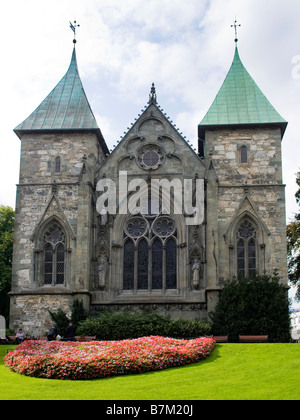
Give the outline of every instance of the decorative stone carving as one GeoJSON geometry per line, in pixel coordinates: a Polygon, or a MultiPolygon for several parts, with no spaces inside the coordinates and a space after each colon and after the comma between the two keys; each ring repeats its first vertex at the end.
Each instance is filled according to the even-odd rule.
{"type": "Polygon", "coordinates": [[[107,260],[106,256],[101,256],[100,259],[98,267],[98,287],[100,290],[104,290],[105,289],[106,281],[107,261],[107,260]]]}
{"type": "Polygon", "coordinates": [[[198,259],[195,259],[192,268],[193,276],[192,281],[192,285],[193,289],[198,290],[200,285],[200,264],[198,259]]]}

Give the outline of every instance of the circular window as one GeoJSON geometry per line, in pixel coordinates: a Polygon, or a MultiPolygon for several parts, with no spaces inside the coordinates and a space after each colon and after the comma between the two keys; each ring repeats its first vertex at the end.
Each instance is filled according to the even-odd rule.
{"type": "Polygon", "coordinates": [[[163,217],[165,218],[160,218],[155,221],[153,229],[154,231],[158,236],[165,237],[169,236],[173,234],[175,230],[175,224],[173,220],[169,218],[163,217]]]}
{"type": "Polygon", "coordinates": [[[147,151],[143,156],[143,162],[146,166],[151,167],[153,167],[158,164],[160,158],[157,152],[150,150],[152,151],[147,151]]]}
{"type": "Polygon", "coordinates": [[[126,229],[128,235],[134,238],[137,238],[144,235],[147,231],[147,223],[145,219],[141,218],[136,218],[132,219],[127,222],[126,229]]]}
{"type": "Polygon", "coordinates": [[[164,162],[165,156],[165,155],[163,151],[158,145],[152,144],[148,144],[138,149],[137,154],[137,162],[140,167],[145,170],[155,170],[162,166],[164,162]]]}

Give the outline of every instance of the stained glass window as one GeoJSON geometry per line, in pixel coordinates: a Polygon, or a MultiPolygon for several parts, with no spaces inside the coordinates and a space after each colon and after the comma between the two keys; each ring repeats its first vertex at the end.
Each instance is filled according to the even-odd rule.
{"type": "Polygon", "coordinates": [[[133,290],[134,288],[134,242],[130,239],[129,239],[125,242],[124,249],[124,257],[123,278],[123,289],[126,290],[133,290]]]}
{"type": "Polygon", "coordinates": [[[166,288],[169,289],[175,289],[177,288],[176,267],[177,258],[176,254],[177,252],[177,248],[175,240],[172,238],[170,239],[169,239],[166,245],[166,288]]]}
{"type": "Polygon", "coordinates": [[[123,290],[152,290],[177,289],[177,251],[176,228],[174,220],[169,216],[154,216],[150,214],[134,216],[127,221],[124,230],[125,237],[124,250],[123,281],[123,290]]]}
{"type": "Polygon", "coordinates": [[[53,263],[53,248],[51,244],[47,244],[45,248],[45,267],[44,280],[44,284],[52,284],[53,263]]]}
{"type": "Polygon", "coordinates": [[[138,247],[138,289],[143,290],[147,290],[148,288],[148,245],[147,241],[144,239],[139,242],[138,247]]]}
{"type": "Polygon", "coordinates": [[[136,218],[134,219],[129,221],[127,225],[127,230],[129,235],[135,238],[139,238],[140,237],[146,233],[147,225],[146,220],[144,220],[141,218],[136,218]]]}
{"type": "Polygon", "coordinates": [[[237,275],[239,279],[246,277],[254,277],[256,274],[257,257],[256,254],[256,233],[255,229],[251,223],[246,219],[240,226],[239,230],[237,232],[237,275]]]}
{"type": "Polygon", "coordinates": [[[61,228],[55,223],[44,235],[45,248],[44,269],[44,285],[64,284],[65,280],[65,236],[61,228]]]}
{"type": "Polygon", "coordinates": [[[237,247],[237,263],[238,279],[241,279],[245,277],[245,244],[243,240],[241,238],[238,242],[237,247]]]}
{"type": "Polygon", "coordinates": [[[56,283],[59,284],[63,284],[64,282],[64,276],[65,256],[65,249],[63,245],[61,243],[56,249],[56,283]]]}
{"type": "Polygon", "coordinates": [[[256,275],[256,244],[254,240],[250,240],[248,244],[248,271],[249,277],[255,277],[256,275]]]}
{"type": "Polygon", "coordinates": [[[169,218],[161,218],[157,220],[154,225],[154,230],[156,234],[162,237],[166,237],[172,234],[173,233],[175,229],[175,225],[173,220],[169,218]]]}
{"type": "Polygon", "coordinates": [[[161,240],[157,238],[153,243],[152,246],[152,289],[162,289],[163,285],[163,274],[162,270],[163,262],[162,260],[163,256],[163,249],[161,240]]]}
{"type": "Polygon", "coordinates": [[[151,167],[156,166],[159,161],[159,156],[157,152],[149,150],[151,151],[147,151],[143,156],[143,161],[146,166],[151,167]]]}

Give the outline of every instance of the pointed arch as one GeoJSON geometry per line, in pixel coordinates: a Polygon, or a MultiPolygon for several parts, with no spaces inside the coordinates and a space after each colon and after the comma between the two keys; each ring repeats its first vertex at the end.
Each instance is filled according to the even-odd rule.
{"type": "Polygon", "coordinates": [[[239,278],[244,277],[252,277],[256,275],[262,275],[266,268],[266,257],[267,253],[266,246],[267,239],[271,234],[268,228],[259,215],[255,205],[252,201],[250,197],[246,194],[242,200],[237,210],[229,223],[224,235],[224,239],[228,246],[229,259],[228,272],[230,278],[235,277],[239,278]],[[247,228],[245,224],[251,225],[256,236],[245,238],[247,228]],[[239,231],[244,225],[244,235],[239,235],[239,231]]]}
{"type": "Polygon", "coordinates": [[[35,234],[35,253],[34,276],[34,280],[37,286],[56,286],[54,285],[66,286],[70,277],[71,240],[67,227],[64,222],[56,214],[47,219],[40,225],[40,229],[35,234]]]}
{"type": "Polygon", "coordinates": [[[32,242],[37,242],[39,237],[40,233],[48,223],[52,223],[55,219],[59,224],[61,224],[71,240],[75,240],[76,236],[62,209],[58,196],[56,194],[52,194],[52,195],[46,206],[42,215],[31,237],[32,242]],[[54,210],[49,207],[53,204],[57,205],[56,206],[55,211],[55,214],[49,214],[54,210]]]}
{"type": "Polygon", "coordinates": [[[231,246],[234,242],[234,231],[237,224],[242,220],[248,217],[256,225],[259,236],[259,240],[261,243],[265,243],[265,237],[271,235],[270,231],[266,225],[260,217],[256,208],[254,204],[250,198],[246,195],[244,199],[241,202],[239,207],[232,218],[225,232],[224,237],[225,241],[231,246]]]}

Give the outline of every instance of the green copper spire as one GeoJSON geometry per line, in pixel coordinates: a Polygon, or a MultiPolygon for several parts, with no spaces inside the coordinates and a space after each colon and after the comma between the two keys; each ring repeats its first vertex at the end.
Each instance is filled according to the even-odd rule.
{"type": "Polygon", "coordinates": [[[107,146],[97,123],[88,101],[79,75],[76,57],[75,41],[70,65],[65,75],[50,93],[30,116],[26,119],[13,130],[21,139],[22,133],[31,132],[39,132],[44,131],[48,132],[57,131],[90,131],[95,132],[103,149],[105,154],[109,154],[107,146]]]}
{"type": "Polygon", "coordinates": [[[96,121],[89,104],[85,93],[82,84],[79,74],[77,65],[75,48],[74,46],[71,62],[67,72],[65,75],[52,91],[28,118],[15,128],[15,132],[19,132],[25,130],[49,130],[82,129],[98,129],[96,121]]]}
{"type": "Polygon", "coordinates": [[[281,126],[282,136],[288,123],[281,117],[258,87],[242,63],[239,54],[237,46],[236,48],[233,62],[224,82],[213,103],[204,118],[199,125],[199,137],[202,138],[206,128],[218,126],[225,126],[263,124],[273,124],[281,126]]]}

